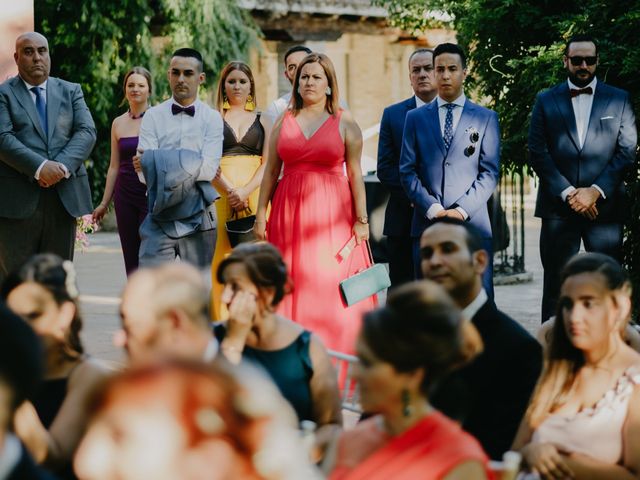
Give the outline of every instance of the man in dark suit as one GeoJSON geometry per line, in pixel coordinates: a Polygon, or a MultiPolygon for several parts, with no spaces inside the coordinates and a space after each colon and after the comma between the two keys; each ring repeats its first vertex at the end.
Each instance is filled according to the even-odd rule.
{"type": "Polygon", "coordinates": [[[399,162],[402,144],[402,136],[407,112],[431,102],[437,94],[433,72],[433,50],[423,48],[413,52],[409,58],[409,78],[414,95],[407,99],[385,108],[380,125],[378,152],[377,175],[383,185],[387,187],[390,194],[385,213],[384,234],[387,238],[390,280],[392,288],[407,282],[412,281],[415,277],[413,256],[412,254],[413,244],[411,236],[411,223],[413,215],[413,208],[401,185],[399,171],[399,162]]]}
{"type": "MultiPolygon", "coordinates": [[[[463,85],[466,74],[466,61],[464,53],[458,45],[444,43],[435,48],[433,55],[436,81],[438,86],[438,97],[432,103],[407,113],[400,162],[400,180],[409,199],[414,206],[411,234],[414,240],[413,252],[416,272],[420,272],[419,239],[424,229],[436,219],[445,216],[469,221],[482,232],[484,248],[492,259],[492,232],[486,203],[496,187],[499,173],[500,138],[497,114],[466,99],[463,90],[463,85]]],[[[484,279],[485,290],[493,297],[492,262],[489,263],[484,279]]]]}
{"type": "Polygon", "coordinates": [[[621,260],[622,232],[625,209],[623,180],[626,172],[634,163],[637,138],[634,114],[628,93],[597,80],[595,75],[598,62],[597,47],[592,37],[581,35],[570,39],[566,45],[563,62],[568,74],[568,80],[538,95],[532,115],[529,133],[530,164],[540,179],[535,215],[542,218],[540,238],[540,251],[544,272],[544,287],[542,305],[542,322],[554,315],[559,291],[559,271],[567,260],[579,251],[581,239],[587,251],[600,252],[621,260]]]}
{"type": "Polygon", "coordinates": [[[421,266],[424,276],[442,285],[462,310],[463,316],[476,327],[484,345],[483,351],[472,363],[453,373],[430,398],[433,405],[451,417],[461,422],[464,429],[476,437],[491,458],[500,460],[504,452],[509,450],[542,368],[542,353],[540,344],[511,318],[499,311],[482,286],[482,274],[486,269],[490,258],[483,245],[482,233],[472,223],[446,217],[437,220],[423,232],[420,242],[421,266]]]}
{"type": "Polygon", "coordinates": [[[20,35],[16,41],[15,59],[19,74],[0,85],[0,284],[10,270],[15,269],[35,253],[51,252],[72,260],[74,250],[76,218],[92,211],[90,191],[84,162],[88,157],[96,141],[96,130],[90,113],[85,103],[80,85],[49,77],[50,61],[47,39],[38,33],[32,32],[20,35]]]}

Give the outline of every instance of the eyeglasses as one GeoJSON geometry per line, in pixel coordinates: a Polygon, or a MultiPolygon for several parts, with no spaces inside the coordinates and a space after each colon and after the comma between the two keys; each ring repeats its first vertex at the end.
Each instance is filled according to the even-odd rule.
{"type": "Polygon", "coordinates": [[[472,131],[470,134],[469,138],[471,142],[471,145],[467,146],[464,151],[465,156],[470,156],[474,154],[476,150],[476,144],[478,143],[479,139],[479,133],[476,131],[472,131]]]}
{"type": "Polygon", "coordinates": [[[570,56],[572,57],[568,57],[570,61],[570,63],[574,66],[578,66],[582,65],[583,62],[585,62],[587,66],[592,66],[596,64],[597,60],[597,56],[570,56]]]}

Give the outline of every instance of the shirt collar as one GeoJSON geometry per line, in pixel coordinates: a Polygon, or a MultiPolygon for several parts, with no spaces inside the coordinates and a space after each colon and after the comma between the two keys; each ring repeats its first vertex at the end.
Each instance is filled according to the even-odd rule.
{"type": "Polygon", "coordinates": [[[205,351],[203,355],[203,362],[211,362],[216,356],[218,352],[219,347],[218,342],[213,336],[209,341],[206,347],[205,351]]]}
{"type": "Polygon", "coordinates": [[[488,299],[488,296],[483,287],[477,296],[470,304],[465,307],[462,311],[463,316],[468,320],[472,320],[473,318],[488,299]]]}
{"type": "Polygon", "coordinates": [[[567,79],[567,84],[568,82],[569,89],[578,89],[591,87],[594,94],[597,83],[597,79],[595,76],[592,81],[587,85],[584,87],[579,87],[573,84],[570,79],[567,79]]]}
{"type": "Polygon", "coordinates": [[[35,86],[39,87],[45,90],[46,93],[48,79],[46,80],[40,84],[38,85],[34,85],[30,84],[21,77],[20,77],[28,91],[35,86]]]}
{"type": "Polygon", "coordinates": [[[171,99],[172,103],[177,105],[181,108],[188,108],[192,106],[196,106],[198,102],[198,98],[192,103],[188,105],[184,106],[180,104],[172,97],[171,99]]]}
{"type": "Polygon", "coordinates": [[[439,108],[446,104],[451,103],[460,107],[464,107],[464,106],[466,99],[464,92],[462,92],[460,96],[456,98],[453,102],[448,102],[439,96],[435,97],[439,108]]]}

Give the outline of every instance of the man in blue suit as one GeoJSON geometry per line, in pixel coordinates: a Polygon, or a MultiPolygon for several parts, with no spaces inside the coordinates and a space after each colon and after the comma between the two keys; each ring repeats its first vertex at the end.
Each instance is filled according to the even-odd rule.
{"type": "Polygon", "coordinates": [[[565,262],[578,251],[582,240],[587,251],[600,252],[621,260],[622,230],[625,211],[625,201],[623,180],[626,172],[634,162],[637,138],[634,114],[628,93],[597,80],[595,74],[598,62],[597,46],[591,36],[579,35],[570,39],[566,45],[563,62],[568,74],[568,80],[538,95],[532,115],[529,133],[530,164],[540,178],[535,215],[542,218],[540,241],[540,251],[544,272],[544,287],[542,305],[542,321],[554,315],[559,291],[558,275],[565,262]]]}
{"type": "Polygon", "coordinates": [[[413,52],[409,58],[409,77],[414,95],[407,99],[385,108],[380,125],[378,152],[377,175],[381,182],[388,190],[390,194],[385,213],[384,234],[387,238],[390,280],[392,288],[415,278],[412,250],[411,225],[413,214],[413,208],[400,182],[399,169],[399,162],[402,144],[402,136],[407,112],[431,102],[437,94],[433,70],[433,50],[422,48],[413,52]]]}
{"type": "MultiPolygon", "coordinates": [[[[438,96],[433,103],[407,113],[400,162],[400,181],[414,209],[411,231],[413,239],[413,254],[416,273],[420,272],[419,240],[422,233],[436,218],[446,216],[468,221],[477,227],[482,235],[483,247],[492,259],[492,232],[486,203],[496,187],[499,171],[500,136],[497,114],[468,100],[464,95],[463,86],[467,72],[465,55],[459,45],[444,43],[435,48],[433,55],[436,81],[438,86],[438,96]]],[[[489,296],[493,297],[492,260],[483,275],[483,285],[489,296]]]]}

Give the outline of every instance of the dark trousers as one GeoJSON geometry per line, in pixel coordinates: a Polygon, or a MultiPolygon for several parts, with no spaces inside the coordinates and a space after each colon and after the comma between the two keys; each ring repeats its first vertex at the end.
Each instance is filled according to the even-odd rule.
{"type": "Polygon", "coordinates": [[[131,195],[125,196],[118,192],[114,197],[114,204],[116,216],[119,237],[121,243],[127,276],[138,268],[139,260],[140,240],[139,228],[147,215],[148,209],[145,197],[138,199],[131,195]]]}
{"type": "Polygon", "coordinates": [[[566,262],[579,251],[581,239],[584,243],[586,251],[602,253],[621,261],[623,234],[622,223],[595,223],[585,219],[547,219],[543,218],[539,243],[541,260],[544,270],[544,281],[541,313],[542,323],[555,314],[560,288],[560,273],[566,262]]]}
{"type": "Polygon", "coordinates": [[[415,277],[413,254],[413,242],[411,236],[387,236],[387,255],[389,263],[389,274],[391,282],[391,290],[405,283],[413,281],[415,277]]]}
{"type": "MultiPolygon", "coordinates": [[[[491,238],[482,238],[483,249],[487,251],[489,256],[487,268],[484,271],[482,279],[483,286],[490,300],[494,298],[493,273],[493,242],[491,238]]],[[[414,266],[416,275],[416,279],[420,279],[424,278],[421,267],[420,244],[420,237],[415,237],[413,240],[413,249],[414,266]]]]}
{"type": "Polygon", "coordinates": [[[4,281],[7,274],[17,269],[33,255],[39,253],[54,253],[65,259],[73,260],[76,226],[76,219],[67,212],[54,188],[42,188],[39,201],[35,212],[29,217],[21,219],[0,218],[0,286],[4,281]]]}

